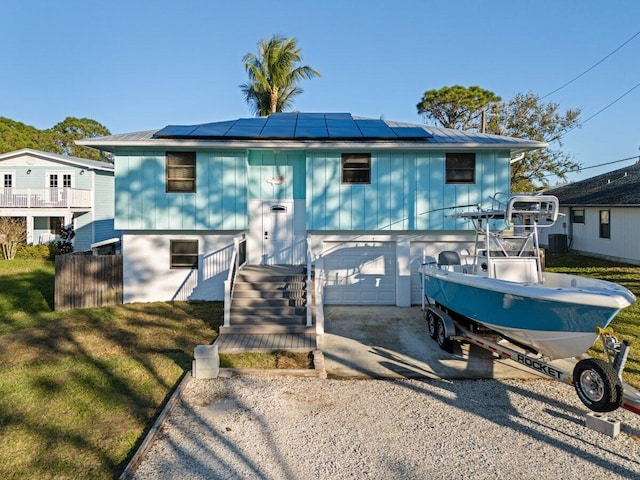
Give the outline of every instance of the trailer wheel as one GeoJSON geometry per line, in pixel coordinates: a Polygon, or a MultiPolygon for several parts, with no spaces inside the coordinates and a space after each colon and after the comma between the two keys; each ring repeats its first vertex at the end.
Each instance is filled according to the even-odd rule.
{"type": "Polygon", "coordinates": [[[609,412],[619,408],[623,400],[623,388],[617,373],[610,364],[600,359],[594,359],[590,358],[579,361],[574,368],[573,375],[574,386],[578,396],[583,403],[590,409],[597,412],[609,412]]]}
{"type": "Polygon", "coordinates": [[[428,330],[430,336],[435,339],[437,335],[437,322],[438,318],[432,310],[428,309],[425,314],[428,330]]]}
{"type": "Polygon", "coordinates": [[[453,353],[453,341],[447,337],[446,332],[445,324],[443,319],[438,317],[436,325],[436,340],[441,349],[445,350],[449,353],[453,353]]]}

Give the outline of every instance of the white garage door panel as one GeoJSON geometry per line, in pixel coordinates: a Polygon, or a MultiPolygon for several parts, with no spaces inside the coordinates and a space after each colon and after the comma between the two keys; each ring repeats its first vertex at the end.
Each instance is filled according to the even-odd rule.
{"type": "Polygon", "coordinates": [[[324,265],[327,279],[324,295],[324,303],[329,304],[372,304],[391,305],[395,304],[395,293],[396,287],[395,280],[396,272],[395,243],[362,243],[350,242],[346,243],[324,242],[325,256],[324,265]]]}

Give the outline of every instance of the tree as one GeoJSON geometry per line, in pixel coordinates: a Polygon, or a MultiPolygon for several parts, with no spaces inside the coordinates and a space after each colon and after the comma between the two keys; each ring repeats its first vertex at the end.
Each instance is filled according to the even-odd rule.
{"type": "Polygon", "coordinates": [[[0,153],[8,152],[25,148],[29,148],[56,153],[58,153],[58,149],[51,134],[47,131],[39,130],[32,126],[3,117],[0,117],[0,153]]]}
{"type": "Polygon", "coordinates": [[[21,217],[17,218],[7,217],[0,217],[0,245],[4,259],[7,260],[12,260],[15,256],[18,245],[25,243],[27,238],[26,231],[26,223],[25,218],[21,217]]]}
{"type": "Polygon", "coordinates": [[[545,103],[541,102],[539,96],[532,93],[524,94],[520,93],[499,108],[493,107],[488,126],[488,132],[513,137],[547,142],[550,146],[544,149],[526,152],[523,159],[511,165],[511,191],[534,191],[549,185],[546,177],[554,175],[561,179],[566,179],[566,174],[579,168],[579,164],[573,160],[571,156],[562,152],[562,136],[569,131],[579,126],[580,109],[567,109],[564,113],[560,112],[558,104],[553,102],[545,103]]]}
{"type": "Polygon", "coordinates": [[[417,105],[418,114],[424,114],[426,120],[432,119],[438,122],[442,127],[463,130],[480,130],[482,113],[502,99],[492,92],[476,86],[466,87],[456,85],[452,86],[445,86],[438,90],[429,90],[425,92],[421,101],[417,105]]]}
{"type": "Polygon", "coordinates": [[[74,143],[77,139],[111,134],[107,128],[95,120],[83,118],[68,117],[50,129],[40,130],[34,127],[0,116],[0,153],[26,148],[96,160],[108,160],[107,156],[103,157],[101,153],[91,148],[78,146],[74,143]]]}
{"type": "Polygon", "coordinates": [[[300,80],[321,76],[319,72],[307,65],[299,65],[302,61],[302,55],[295,38],[286,38],[274,35],[271,39],[264,38],[258,45],[258,56],[248,52],[242,59],[249,78],[248,82],[240,86],[247,103],[256,115],[266,116],[272,113],[285,111],[291,107],[294,98],[304,91],[297,85],[300,80]]]}
{"type": "Polygon", "coordinates": [[[74,141],[84,138],[92,138],[102,136],[110,135],[110,131],[103,125],[93,119],[85,118],[67,117],[64,121],[60,122],[50,129],[55,143],[61,154],[96,160],[106,160],[97,149],[76,145],[74,141]]]}
{"type": "Polygon", "coordinates": [[[562,113],[557,103],[543,103],[538,96],[532,93],[525,94],[519,93],[506,103],[501,103],[501,98],[491,92],[475,86],[467,88],[458,86],[426,91],[422,100],[417,106],[419,113],[424,113],[427,119],[433,119],[446,128],[480,131],[482,127],[481,115],[485,111],[486,125],[486,133],[490,133],[518,138],[547,142],[550,146],[545,149],[527,152],[522,159],[511,165],[511,191],[535,191],[548,185],[547,176],[554,175],[564,180],[568,172],[576,170],[580,166],[571,157],[561,151],[562,143],[561,139],[564,134],[579,126],[580,109],[568,109],[562,113]]]}

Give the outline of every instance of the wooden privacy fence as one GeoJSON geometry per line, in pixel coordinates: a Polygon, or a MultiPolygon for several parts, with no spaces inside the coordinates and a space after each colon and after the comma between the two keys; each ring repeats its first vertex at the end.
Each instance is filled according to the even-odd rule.
{"type": "Polygon", "coordinates": [[[69,254],[55,256],[55,310],[63,310],[104,306],[121,304],[123,300],[123,294],[122,255],[88,255],[69,254]]]}

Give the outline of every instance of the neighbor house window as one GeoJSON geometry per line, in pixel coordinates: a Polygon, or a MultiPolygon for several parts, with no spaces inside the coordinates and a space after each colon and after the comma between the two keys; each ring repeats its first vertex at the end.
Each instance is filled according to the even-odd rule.
{"type": "Polygon", "coordinates": [[[470,184],[475,183],[475,165],[476,161],[475,157],[475,153],[446,153],[446,184],[470,184]]]}
{"type": "Polygon", "coordinates": [[[170,268],[175,269],[179,268],[194,269],[198,268],[198,240],[170,240],[170,268]]]}
{"type": "Polygon", "coordinates": [[[342,154],[342,184],[371,184],[371,154],[367,153],[351,153],[349,154],[342,154]]]}
{"type": "Polygon", "coordinates": [[[63,188],[71,188],[72,186],[72,175],[70,174],[63,174],[63,188]]]}
{"type": "Polygon", "coordinates": [[[600,238],[606,238],[606,239],[610,238],[610,210],[600,210],[599,215],[600,220],[599,223],[599,234],[600,238]]]}
{"type": "Polygon", "coordinates": [[[5,174],[7,173],[3,174],[3,188],[8,189],[12,188],[13,186],[13,174],[5,174]]]}
{"type": "Polygon", "coordinates": [[[585,210],[583,209],[572,209],[571,212],[571,219],[573,223],[585,224],[585,210]]]}
{"type": "Polygon", "coordinates": [[[195,152],[166,152],[166,191],[178,193],[196,193],[196,156],[195,152]]]}
{"type": "Polygon", "coordinates": [[[54,235],[59,236],[63,225],[63,218],[61,217],[50,217],[49,220],[49,232],[54,235]]]}

